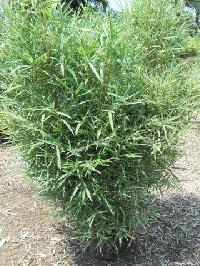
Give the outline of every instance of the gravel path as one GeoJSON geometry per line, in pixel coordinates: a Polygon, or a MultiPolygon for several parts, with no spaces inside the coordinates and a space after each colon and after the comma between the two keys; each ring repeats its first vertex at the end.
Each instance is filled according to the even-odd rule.
{"type": "Polygon", "coordinates": [[[186,136],[185,154],[177,163],[178,168],[177,173],[182,178],[178,188],[172,189],[157,200],[158,207],[163,211],[163,215],[155,221],[145,233],[140,233],[134,246],[128,255],[120,262],[109,263],[104,261],[97,260],[87,257],[82,258],[78,252],[79,250],[77,244],[70,241],[70,227],[65,224],[61,219],[51,219],[55,209],[50,203],[41,199],[37,194],[37,190],[31,182],[24,178],[24,164],[20,159],[15,148],[10,146],[0,145],[0,266],[21,265],[37,265],[42,266],[55,265],[110,265],[114,266],[125,265],[150,265],[154,266],[165,265],[200,265],[200,131],[196,130],[191,130],[186,136]]]}

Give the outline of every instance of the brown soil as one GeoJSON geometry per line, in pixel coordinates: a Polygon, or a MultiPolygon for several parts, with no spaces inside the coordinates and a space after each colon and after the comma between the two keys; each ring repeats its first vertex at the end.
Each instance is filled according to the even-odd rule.
{"type": "Polygon", "coordinates": [[[81,256],[78,244],[72,241],[70,235],[71,228],[61,219],[52,219],[52,216],[55,211],[53,206],[48,202],[41,199],[38,195],[37,190],[30,180],[25,179],[23,170],[25,166],[19,157],[16,149],[10,146],[0,145],[0,265],[4,266],[17,265],[39,265],[44,266],[55,265],[110,265],[114,266],[125,265],[196,265],[200,265],[200,132],[197,130],[191,130],[186,137],[185,154],[177,163],[178,168],[177,172],[181,179],[181,182],[177,188],[172,189],[167,193],[157,199],[158,208],[162,211],[162,215],[154,221],[147,231],[139,234],[135,243],[128,255],[120,261],[116,262],[110,262],[81,256]]]}

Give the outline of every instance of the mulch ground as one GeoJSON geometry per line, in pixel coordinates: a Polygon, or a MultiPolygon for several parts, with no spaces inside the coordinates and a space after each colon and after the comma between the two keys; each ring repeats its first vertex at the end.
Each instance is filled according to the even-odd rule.
{"type": "Polygon", "coordinates": [[[185,154],[177,163],[177,173],[180,177],[181,181],[177,188],[172,189],[168,192],[157,198],[157,205],[163,214],[155,220],[146,231],[139,234],[133,246],[130,251],[121,261],[111,262],[100,260],[88,256],[82,257],[80,251],[78,244],[71,240],[71,228],[64,220],[52,217],[55,212],[55,208],[51,203],[40,198],[36,187],[32,182],[25,178],[25,165],[21,160],[15,147],[3,144],[0,145],[0,266],[21,265],[37,265],[41,266],[58,265],[106,265],[118,266],[123,265],[150,265],[154,266],[165,265],[200,265],[200,131],[195,129],[187,133],[186,137],[185,154]]]}

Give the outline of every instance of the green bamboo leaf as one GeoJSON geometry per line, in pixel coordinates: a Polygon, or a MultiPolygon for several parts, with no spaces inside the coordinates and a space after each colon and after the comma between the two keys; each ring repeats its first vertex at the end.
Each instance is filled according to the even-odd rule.
{"type": "Polygon", "coordinates": [[[90,200],[91,202],[92,200],[91,194],[87,187],[86,186],[85,189],[87,196],[90,200]]]}
{"type": "Polygon", "coordinates": [[[65,124],[72,134],[73,136],[74,134],[74,132],[71,126],[63,119],[61,121],[65,124]]]}
{"type": "Polygon", "coordinates": [[[72,117],[67,114],[59,111],[55,112],[60,115],[71,119],[71,118],[72,117]]]}
{"type": "Polygon", "coordinates": [[[109,121],[112,131],[114,131],[114,127],[113,118],[112,111],[110,110],[108,110],[108,117],[109,121]]]}
{"type": "Polygon", "coordinates": [[[75,196],[80,186],[80,184],[78,184],[75,188],[71,196],[70,201],[70,203],[75,196]]]}
{"type": "Polygon", "coordinates": [[[107,199],[104,198],[104,200],[108,208],[112,214],[113,216],[114,214],[114,212],[111,206],[108,202],[107,199]]]}
{"type": "Polygon", "coordinates": [[[61,160],[60,151],[58,147],[59,146],[56,146],[56,150],[57,160],[57,165],[60,170],[61,168],[61,160]]]}
{"type": "Polygon", "coordinates": [[[64,78],[65,75],[65,69],[64,65],[65,63],[65,59],[64,55],[62,55],[60,60],[61,68],[61,73],[64,78]]]}
{"type": "Polygon", "coordinates": [[[41,122],[41,126],[42,130],[43,130],[45,119],[45,114],[42,114],[41,122]]]}
{"type": "Polygon", "coordinates": [[[95,217],[96,215],[96,213],[94,214],[90,217],[88,219],[89,227],[91,228],[95,217]]]}
{"type": "Polygon", "coordinates": [[[137,154],[133,154],[132,153],[128,154],[122,155],[128,158],[141,158],[142,156],[137,154]]]}
{"type": "Polygon", "coordinates": [[[78,81],[77,76],[75,71],[69,67],[67,69],[72,76],[76,84],[78,85],[78,81]]]}
{"type": "Polygon", "coordinates": [[[86,192],[84,189],[81,194],[82,198],[82,203],[86,202],[85,201],[85,198],[86,192]]]}
{"type": "Polygon", "coordinates": [[[99,81],[102,83],[102,80],[96,69],[93,64],[89,63],[89,65],[91,68],[93,72],[99,81]]]}
{"type": "Polygon", "coordinates": [[[98,140],[101,134],[101,129],[97,131],[97,140],[98,140]]]}
{"type": "Polygon", "coordinates": [[[104,79],[104,65],[101,61],[100,68],[100,77],[102,83],[104,79]]]}
{"type": "Polygon", "coordinates": [[[75,135],[78,135],[79,130],[82,124],[81,122],[79,123],[78,123],[75,131],[75,135]]]}

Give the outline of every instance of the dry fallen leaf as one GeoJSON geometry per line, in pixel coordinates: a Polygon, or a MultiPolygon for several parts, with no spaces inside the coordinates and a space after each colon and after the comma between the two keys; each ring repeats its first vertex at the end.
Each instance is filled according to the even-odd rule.
{"type": "Polygon", "coordinates": [[[0,247],[1,247],[10,240],[10,236],[6,237],[8,238],[4,238],[0,240],[0,247]]]}

